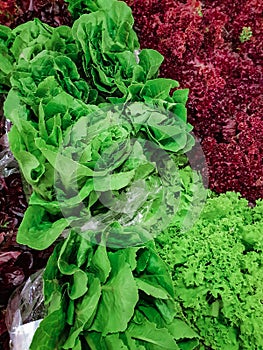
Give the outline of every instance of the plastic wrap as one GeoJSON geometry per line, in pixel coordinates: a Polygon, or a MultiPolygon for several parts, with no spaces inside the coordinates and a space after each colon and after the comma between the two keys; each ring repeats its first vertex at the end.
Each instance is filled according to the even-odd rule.
{"type": "Polygon", "coordinates": [[[15,350],[28,350],[35,332],[45,314],[42,278],[43,270],[41,270],[34,274],[21,286],[15,290],[9,300],[6,313],[6,323],[10,338],[10,349],[15,350]]]}
{"type": "Polygon", "coordinates": [[[7,177],[14,173],[18,173],[19,171],[18,165],[13,156],[12,153],[9,148],[7,133],[10,129],[11,125],[10,121],[6,120],[2,123],[4,124],[2,130],[3,128],[4,133],[0,134],[0,176],[5,177],[7,177]]]}

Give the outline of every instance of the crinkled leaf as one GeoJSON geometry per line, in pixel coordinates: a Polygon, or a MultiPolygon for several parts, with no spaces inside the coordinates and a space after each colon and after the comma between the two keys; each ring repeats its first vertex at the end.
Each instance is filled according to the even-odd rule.
{"type": "Polygon", "coordinates": [[[27,245],[32,248],[39,250],[43,250],[50,246],[60,235],[63,231],[68,225],[68,221],[64,218],[56,219],[50,219],[50,216],[43,207],[39,206],[30,206],[27,210],[25,214],[22,222],[19,228],[17,236],[17,241],[21,244],[27,245]]]}

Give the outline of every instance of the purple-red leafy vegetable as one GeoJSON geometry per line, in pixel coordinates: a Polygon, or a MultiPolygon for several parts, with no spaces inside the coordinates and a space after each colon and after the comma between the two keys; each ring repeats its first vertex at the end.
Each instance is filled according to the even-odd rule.
{"type": "Polygon", "coordinates": [[[127,3],[132,7],[135,20],[135,25],[142,47],[155,48],[164,55],[165,59],[161,69],[161,75],[179,80],[183,88],[190,88],[188,107],[190,123],[194,125],[196,134],[200,137],[209,167],[210,177],[210,188],[220,193],[229,190],[238,191],[251,201],[263,197],[263,168],[262,164],[263,152],[263,64],[263,23],[262,18],[263,2],[259,0],[246,0],[236,1],[218,0],[214,1],[210,0],[199,1],[193,0],[184,1],[174,0],[128,0],[127,3]]]}
{"type": "Polygon", "coordinates": [[[64,24],[68,24],[72,21],[69,13],[67,10],[67,4],[62,0],[50,0],[52,1],[44,0],[7,0],[0,2],[0,23],[11,27],[15,27],[20,24],[33,19],[34,18],[38,18],[54,27],[64,24]]]}

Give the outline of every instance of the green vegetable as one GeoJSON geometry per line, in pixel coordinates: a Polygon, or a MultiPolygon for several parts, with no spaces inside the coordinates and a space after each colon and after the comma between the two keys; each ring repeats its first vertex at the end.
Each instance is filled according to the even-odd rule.
{"type": "Polygon", "coordinates": [[[0,43],[4,48],[3,66],[0,75],[2,93],[9,90],[4,107],[5,116],[14,123],[9,135],[10,146],[32,191],[28,207],[17,235],[18,242],[36,249],[45,249],[59,239],[58,243],[44,273],[44,292],[47,314],[37,331],[31,345],[30,349],[153,349],[192,349],[199,345],[199,337],[184,319],[180,308],[174,300],[174,290],[167,266],[156,253],[153,240],[171,221],[186,228],[195,219],[189,212],[199,199],[193,195],[196,189],[203,189],[198,174],[190,169],[185,153],[191,150],[194,144],[191,125],[187,123],[185,106],[189,90],[172,90],[180,85],[175,81],[157,77],[163,57],[154,50],[139,50],[139,42],[134,31],[131,11],[125,3],[117,1],[68,1],[76,19],[81,8],[84,13],[74,23],[72,28],[64,26],[53,28],[36,20],[23,24],[12,31],[0,27],[0,43]]]}
{"type": "Polygon", "coordinates": [[[124,349],[177,349],[176,340],[183,338],[186,342],[193,338],[198,339],[198,335],[183,321],[179,322],[180,312],[173,300],[174,296],[171,279],[166,266],[156,253],[152,242],[144,246],[113,250],[106,247],[106,236],[102,236],[99,245],[94,245],[72,231],[66,240],[57,247],[50,259],[44,274],[44,291],[48,314],[36,332],[30,350],[44,348],[46,343],[58,349],[72,349],[78,346],[82,349],[106,349],[118,346],[124,349]],[[75,278],[76,274],[80,272],[87,277],[81,279],[82,283],[78,284],[75,278]],[[148,258],[142,268],[141,260],[147,254],[148,258]],[[54,328],[54,322],[60,322],[59,327],[54,328]],[[72,293],[73,288],[75,292],[74,297],[72,293]],[[54,318],[59,315],[59,319],[54,318]]]}
{"type": "Polygon", "coordinates": [[[30,201],[30,210],[25,216],[18,233],[18,241],[37,249],[43,249],[52,244],[67,226],[72,226],[79,231],[83,230],[84,223],[96,224],[101,220],[105,228],[109,225],[114,225],[112,244],[116,246],[119,236],[125,234],[124,245],[135,244],[153,238],[174,215],[177,206],[183,204],[179,197],[180,189],[180,171],[177,166],[186,164],[187,159],[182,163],[182,155],[190,149],[195,142],[190,134],[191,127],[186,121],[185,106],[188,90],[177,90],[170,97],[170,90],[178,85],[174,80],[155,78],[163,56],[153,50],[142,50],[137,61],[134,52],[140,46],[132,28],[133,20],[130,9],[123,3],[111,0],[106,7],[100,1],[93,13],[81,16],[73,25],[73,29],[64,26],[54,29],[36,20],[13,29],[10,50],[15,62],[10,80],[12,86],[5,103],[5,114],[14,125],[9,135],[10,146],[19,164],[26,181],[32,186],[33,195],[30,201]],[[122,225],[136,220],[142,215],[145,220],[140,220],[139,227],[122,229],[116,226],[115,221],[122,225]],[[110,106],[106,101],[123,103],[118,107],[110,106]],[[94,137],[90,136],[85,130],[94,130],[94,137]],[[36,216],[32,223],[30,211],[36,216]],[[129,203],[122,209],[124,201],[129,203]],[[166,161],[161,160],[166,153],[166,161]],[[157,190],[162,185],[164,190],[157,190]],[[121,215],[122,221],[117,219],[121,215]]]}
{"type": "MultiPolygon", "coordinates": [[[[81,115],[90,111],[96,111],[86,117],[81,117],[64,131],[62,127],[58,128],[59,135],[56,139],[56,144],[49,141],[48,128],[51,118],[46,119],[40,109],[42,117],[38,125],[21,118],[13,128],[9,136],[11,146],[26,179],[31,185],[34,191],[29,203],[29,208],[19,229],[17,238],[20,243],[28,245],[36,249],[44,249],[54,242],[63,230],[70,225],[89,235],[88,226],[103,224],[105,229],[116,222],[128,227],[124,228],[115,225],[112,234],[112,246],[119,235],[126,234],[124,245],[133,245],[150,239],[174,218],[178,206],[188,200],[180,196],[181,185],[179,180],[183,172],[177,168],[178,158],[192,147],[193,142],[189,126],[178,118],[172,118],[164,111],[158,111],[150,106],[138,102],[124,106],[104,106],[103,110],[90,106],[78,110],[81,115]],[[139,224],[129,225],[133,221],[139,224]],[[147,235],[142,235],[145,231],[147,235]]],[[[16,102],[10,92],[5,105],[6,112],[10,116],[20,109],[20,101],[16,102]]],[[[59,127],[62,123],[63,116],[61,113],[56,120],[59,127]]]]}
{"type": "Polygon", "coordinates": [[[211,349],[259,349],[263,347],[262,325],[263,321],[263,254],[262,225],[263,202],[259,200],[254,208],[249,208],[247,200],[239,198],[239,194],[230,193],[214,196],[208,200],[200,217],[193,228],[185,234],[181,232],[178,225],[173,225],[158,237],[158,252],[171,268],[175,291],[175,300],[179,302],[187,319],[201,337],[203,343],[211,349]]]}
{"type": "Polygon", "coordinates": [[[0,25],[0,59],[1,63],[0,70],[0,93],[3,93],[8,91],[10,87],[10,76],[12,72],[13,68],[13,59],[11,54],[9,50],[10,48],[10,44],[12,41],[12,33],[11,29],[5,26],[0,25]]]}

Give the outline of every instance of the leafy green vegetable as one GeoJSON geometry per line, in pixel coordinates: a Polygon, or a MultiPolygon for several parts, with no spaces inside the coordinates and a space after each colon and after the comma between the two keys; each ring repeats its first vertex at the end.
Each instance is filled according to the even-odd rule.
{"type": "MultiPolygon", "coordinates": [[[[11,146],[26,179],[32,186],[34,191],[28,211],[19,230],[17,239],[21,243],[29,245],[36,249],[43,249],[49,246],[67,226],[71,225],[89,235],[89,226],[103,224],[105,229],[115,222],[127,225],[125,245],[135,244],[149,239],[173,218],[180,201],[180,173],[175,160],[192,147],[193,139],[189,132],[189,127],[180,119],[142,103],[137,102],[121,106],[104,105],[103,110],[91,106],[83,107],[83,114],[92,111],[87,117],[80,117],[76,122],[65,129],[61,127],[63,115],[59,115],[57,119],[58,130],[60,134],[51,145],[47,130],[52,118],[45,119],[45,114],[41,113],[41,125],[25,120],[19,120],[12,130],[10,136],[11,146]],[[47,240],[43,237],[36,239],[37,233],[46,231],[47,240]],[[131,220],[139,224],[128,227],[131,220]],[[145,230],[148,235],[142,235],[145,230]],[[17,127],[21,128],[20,134],[17,127]],[[34,215],[34,220],[30,219],[34,215]]],[[[7,114],[11,107],[11,103],[16,101],[17,109],[21,109],[21,100],[13,99],[14,94],[10,93],[5,106],[7,114]]],[[[111,230],[113,236],[124,234],[123,228],[115,226],[111,230]]],[[[10,116],[15,112],[13,108],[10,116]]]]}
{"type": "Polygon", "coordinates": [[[19,242],[21,233],[26,232],[27,234],[23,236],[23,243],[31,246],[33,241],[34,249],[43,249],[43,246],[50,246],[59,236],[62,231],[68,226],[68,222],[66,218],[61,218],[57,220],[52,219],[52,215],[51,215],[42,207],[38,205],[28,207],[24,217],[24,219],[20,226],[20,233],[16,240],[19,242]]]}
{"type": "Polygon", "coordinates": [[[72,29],[64,26],[54,29],[37,20],[23,24],[11,32],[10,51],[14,60],[10,82],[12,87],[5,102],[5,114],[14,125],[9,135],[10,146],[28,183],[32,186],[33,194],[30,204],[31,211],[37,215],[31,226],[30,215],[26,215],[18,233],[18,241],[37,249],[43,249],[49,246],[67,226],[72,226],[88,235],[87,227],[103,222],[104,228],[111,227],[112,245],[120,244],[118,237],[125,234],[124,244],[133,245],[152,238],[174,215],[180,201],[180,178],[177,159],[192,148],[195,139],[190,135],[191,127],[186,121],[185,105],[187,92],[178,90],[170,97],[170,90],[179,84],[173,80],[156,78],[163,57],[154,50],[142,50],[137,57],[134,52],[139,48],[138,40],[132,28],[133,20],[130,9],[122,2],[111,1],[107,2],[86,3],[88,14],[81,16],[74,24],[72,29]],[[122,228],[131,221],[137,222],[137,226],[122,228]],[[113,103],[121,102],[120,106],[113,106],[105,101],[113,103]],[[36,241],[37,231],[41,232],[41,239],[36,241]],[[47,229],[47,241],[42,235],[47,229]]]}
{"type": "Polygon", "coordinates": [[[12,33],[11,29],[5,26],[0,25],[0,59],[1,63],[0,70],[0,93],[3,93],[8,91],[10,87],[10,78],[13,68],[13,58],[9,50],[10,48],[10,44],[12,41],[12,33]]]}
{"type": "Polygon", "coordinates": [[[179,349],[179,348],[176,344],[171,334],[165,329],[157,329],[155,324],[151,323],[147,321],[142,324],[134,324],[136,323],[131,324],[129,328],[128,329],[128,333],[131,337],[131,338],[139,340],[142,342],[150,343],[151,345],[151,349],[179,349]]]}
{"type": "Polygon", "coordinates": [[[102,238],[100,245],[94,245],[72,231],[67,238],[56,248],[48,263],[44,276],[44,292],[47,305],[48,314],[37,331],[31,346],[32,350],[53,342],[63,330],[64,344],[57,348],[66,349],[72,349],[77,346],[84,348],[86,340],[91,349],[111,348],[118,346],[125,349],[136,349],[138,345],[143,349],[178,349],[175,339],[183,338],[185,340],[198,337],[184,321],[178,322],[179,314],[176,310],[172,295],[173,291],[169,272],[156,253],[152,242],[143,247],[120,249],[115,250],[107,248],[102,244],[106,237],[102,238]],[[49,326],[53,328],[53,317],[60,313],[64,317],[59,327],[47,339],[49,326]],[[137,272],[137,264],[145,252],[150,258],[144,267],[137,272]],[[81,259],[82,265],[78,266],[73,263],[82,252],[84,246],[87,252],[85,261],[81,259]],[[80,271],[87,277],[82,279],[82,285],[70,277],[80,271]],[[99,279],[97,273],[98,265],[97,256],[105,256],[100,263],[100,271],[104,270],[103,278],[99,279]],[[78,296],[72,305],[72,287],[78,296]],[[151,281],[150,292],[144,281],[151,281]],[[167,321],[167,310],[170,310],[172,317],[167,321]],[[83,287],[87,282],[87,292],[83,293],[83,287]],[[65,310],[67,310],[68,315],[65,319],[65,310]],[[59,301],[63,301],[64,305],[59,301]]]}
{"type": "Polygon", "coordinates": [[[91,330],[100,332],[104,335],[111,333],[126,331],[127,325],[133,314],[135,306],[139,299],[137,286],[132,274],[131,268],[125,260],[125,255],[116,253],[109,254],[109,259],[111,263],[111,275],[107,282],[102,286],[102,294],[99,307],[97,313],[96,318],[92,326],[91,330]]]}
{"type": "Polygon", "coordinates": [[[70,12],[74,19],[76,19],[80,17],[83,13],[86,13],[95,12],[102,9],[105,10],[109,9],[111,6],[113,1],[111,0],[110,0],[106,2],[102,0],[66,0],[69,4],[68,8],[70,12]]]}
{"type": "Polygon", "coordinates": [[[214,196],[208,200],[200,217],[193,228],[184,235],[176,223],[157,238],[158,243],[157,247],[161,257],[170,265],[175,291],[175,300],[179,302],[187,319],[199,334],[204,344],[213,349],[260,349],[263,345],[263,340],[261,328],[263,321],[262,289],[263,281],[263,262],[262,223],[263,203],[259,200],[254,208],[249,208],[247,200],[239,198],[239,194],[230,193],[214,196]]]}
{"type": "Polygon", "coordinates": [[[32,349],[47,350],[53,349],[56,350],[61,349],[61,345],[63,337],[63,333],[65,324],[65,314],[62,309],[60,309],[55,311],[49,315],[41,322],[41,326],[35,334],[30,348],[32,349]]]}
{"type": "Polygon", "coordinates": [[[23,24],[12,31],[0,26],[0,43],[3,64],[0,71],[0,93],[9,91],[4,108],[5,115],[14,123],[9,138],[10,145],[25,178],[32,188],[32,195],[17,237],[18,242],[36,249],[45,249],[61,237],[48,263],[44,275],[44,292],[47,314],[34,336],[30,349],[137,349],[169,349],[189,348],[199,344],[198,336],[184,320],[180,309],[174,301],[174,290],[167,266],[156,253],[152,239],[172,221],[179,224],[193,220],[189,215],[189,209],[198,200],[188,195],[200,186],[199,176],[188,167],[186,154],[193,146],[192,127],[187,123],[185,106],[188,90],[177,90],[171,95],[171,90],[180,86],[176,81],[156,77],[163,58],[157,51],[144,49],[140,51],[137,37],[133,29],[133,18],[130,8],[123,2],[113,0],[107,1],[69,0],[69,8],[76,20],[71,28],[64,26],[53,28],[36,20],[23,24]]]}

